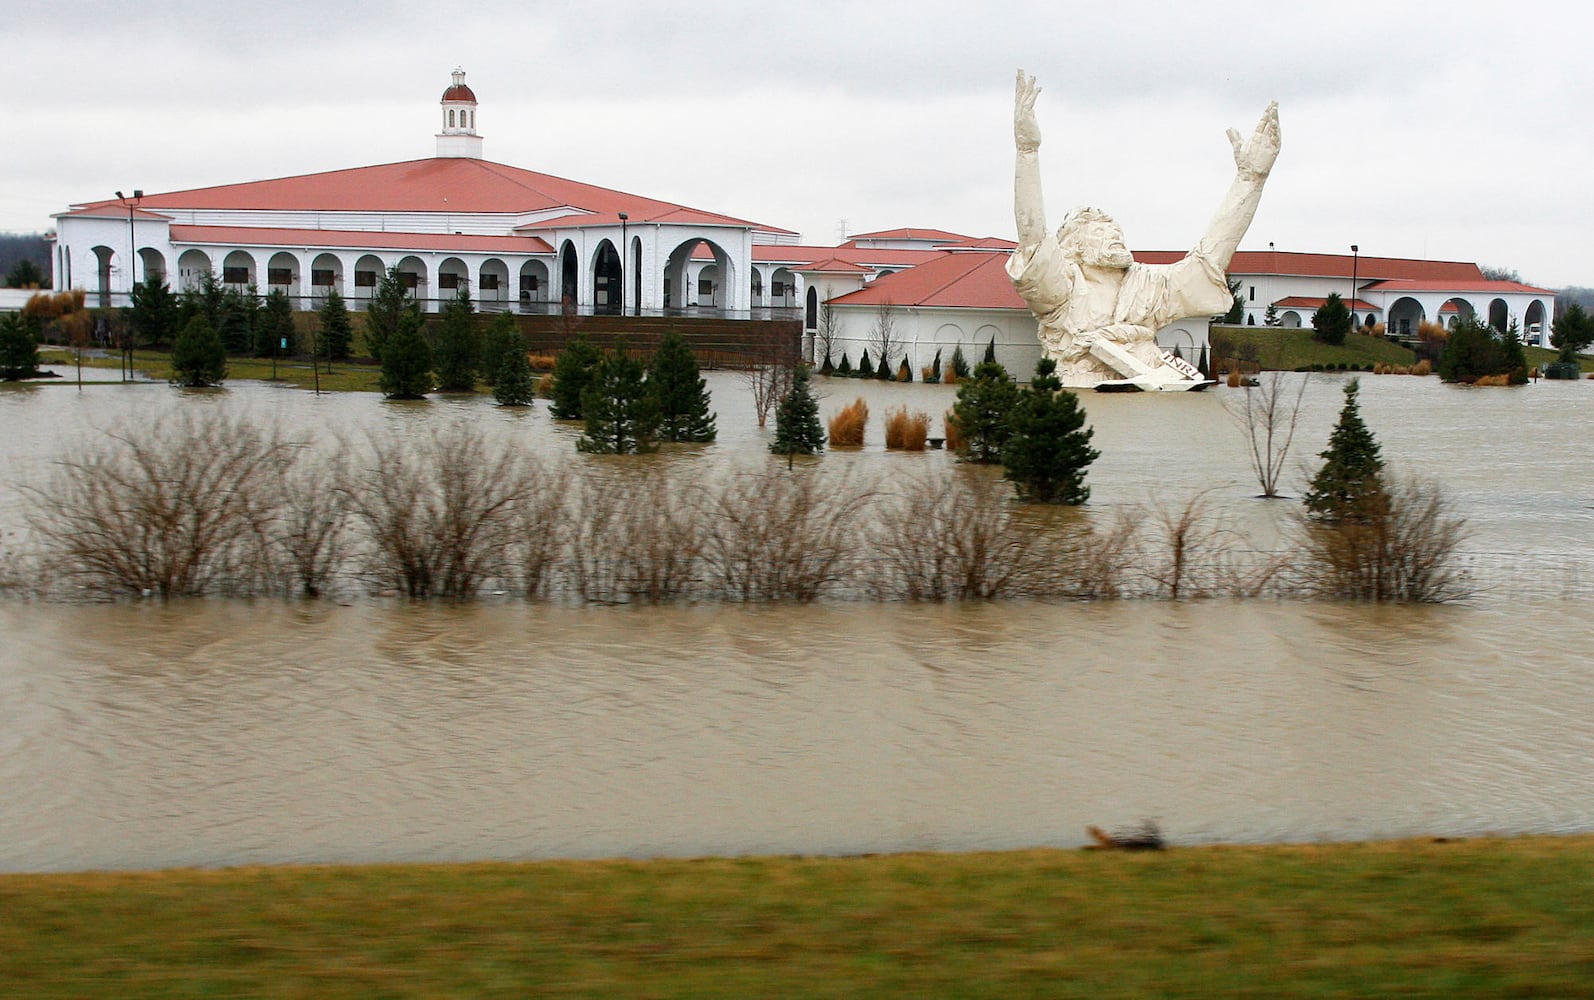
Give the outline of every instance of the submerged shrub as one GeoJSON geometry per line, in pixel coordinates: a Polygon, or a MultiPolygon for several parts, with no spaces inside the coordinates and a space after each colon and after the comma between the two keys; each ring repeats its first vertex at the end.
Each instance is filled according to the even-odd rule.
{"type": "Polygon", "coordinates": [[[828,422],[828,440],[831,448],[844,447],[862,447],[864,440],[864,433],[868,418],[868,406],[864,399],[860,397],[831,417],[828,422]]]}
{"type": "Polygon", "coordinates": [[[918,411],[910,413],[905,405],[888,410],[885,419],[885,441],[887,450],[925,451],[929,430],[930,414],[918,411]]]}
{"type": "Polygon", "coordinates": [[[1359,601],[1436,603],[1463,599],[1472,593],[1471,584],[1458,559],[1460,545],[1466,538],[1465,520],[1453,514],[1449,502],[1436,485],[1413,479],[1401,479],[1387,486],[1362,507],[1359,519],[1329,523],[1303,518],[1297,533],[1302,561],[1298,567],[1301,593],[1323,599],[1359,601]]]}

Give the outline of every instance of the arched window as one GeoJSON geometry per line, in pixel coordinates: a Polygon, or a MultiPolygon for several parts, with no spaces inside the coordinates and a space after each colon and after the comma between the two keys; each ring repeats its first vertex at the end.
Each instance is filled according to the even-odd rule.
{"type": "Polygon", "coordinates": [[[448,127],[455,127],[455,111],[452,109],[448,109],[448,127]]]}

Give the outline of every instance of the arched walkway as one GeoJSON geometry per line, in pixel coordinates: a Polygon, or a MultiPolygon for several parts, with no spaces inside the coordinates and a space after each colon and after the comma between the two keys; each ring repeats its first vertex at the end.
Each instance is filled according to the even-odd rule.
{"type": "Polygon", "coordinates": [[[1491,301],[1489,308],[1489,325],[1498,332],[1506,332],[1509,320],[1509,311],[1506,303],[1503,299],[1497,298],[1491,301]]]}
{"type": "Polygon", "coordinates": [[[165,281],[167,268],[164,255],[159,251],[153,248],[146,247],[139,250],[139,272],[136,277],[140,280],[147,282],[159,283],[165,281]]]}
{"type": "Polygon", "coordinates": [[[101,308],[110,306],[112,263],[115,258],[115,253],[111,248],[103,245],[96,245],[91,249],[96,258],[96,291],[101,308]]]}
{"type": "Polygon", "coordinates": [[[269,259],[267,269],[267,292],[280,290],[292,300],[296,300],[301,293],[300,284],[299,263],[293,255],[286,252],[278,252],[269,259]]]}
{"type": "Polygon", "coordinates": [[[330,253],[320,253],[311,261],[311,285],[312,295],[318,299],[324,299],[335,289],[341,296],[346,294],[343,287],[343,263],[337,255],[330,253]]]}
{"type": "Polygon", "coordinates": [[[252,286],[258,288],[255,259],[247,252],[235,249],[224,258],[222,270],[222,283],[243,292],[252,286]]]}
{"type": "Polygon", "coordinates": [[[620,256],[613,243],[607,239],[602,239],[596,248],[592,264],[593,282],[593,310],[595,314],[621,314],[623,307],[623,268],[620,256]]]}
{"type": "Polygon", "coordinates": [[[445,301],[453,300],[462,289],[467,295],[471,293],[471,283],[469,269],[463,261],[456,257],[447,257],[438,265],[437,278],[438,298],[445,301]]]}
{"type": "Polygon", "coordinates": [[[1416,336],[1418,325],[1427,317],[1423,307],[1417,299],[1406,296],[1395,301],[1388,309],[1387,331],[1392,334],[1403,336],[1416,336]]]}
{"type": "Polygon", "coordinates": [[[562,303],[569,303],[573,308],[578,300],[579,276],[579,267],[576,251],[573,243],[567,240],[562,246],[560,252],[560,299],[562,303]]]}
{"type": "Polygon", "coordinates": [[[517,297],[520,307],[525,311],[545,305],[549,300],[549,269],[543,261],[531,260],[523,263],[519,271],[517,297]]]}
{"type": "Polygon", "coordinates": [[[430,289],[425,262],[412,254],[401,259],[397,264],[400,277],[411,296],[422,303],[421,308],[425,311],[435,311],[435,302],[431,301],[430,289]]]}
{"type": "Polygon", "coordinates": [[[183,252],[178,259],[178,292],[185,291],[198,288],[206,275],[215,273],[211,259],[204,251],[197,249],[190,249],[183,252]]]}
{"type": "Polygon", "coordinates": [[[349,298],[361,308],[374,296],[376,288],[387,270],[382,260],[374,255],[367,254],[360,257],[355,263],[353,293],[349,298]]]}
{"type": "Polygon", "coordinates": [[[499,259],[493,258],[484,261],[481,265],[477,282],[477,300],[479,305],[486,307],[501,308],[508,301],[509,291],[509,275],[507,263],[499,259]]]}
{"type": "Polygon", "coordinates": [[[726,290],[737,287],[737,279],[733,262],[729,254],[715,242],[695,237],[681,243],[667,256],[663,274],[666,308],[679,309],[694,306],[704,310],[723,308],[726,290]],[[713,263],[704,265],[697,273],[697,287],[687,287],[688,270],[694,254],[700,246],[706,247],[713,257],[713,263]]]}

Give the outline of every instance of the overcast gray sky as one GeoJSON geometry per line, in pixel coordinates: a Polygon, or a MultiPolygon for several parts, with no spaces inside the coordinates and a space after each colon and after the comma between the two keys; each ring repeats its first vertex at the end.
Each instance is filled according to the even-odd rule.
{"type": "Polygon", "coordinates": [[[1012,80],[1018,66],[1038,76],[1047,204],[1054,224],[1072,204],[1096,204],[1117,216],[1137,249],[1183,249],[1199,238],[1233,171],[1224,128],[1251,129],[1269,99],[1279,100],[1285,145],[1243,248],[1341,252],[1475,261],[1514,268],[1539,285],[1594,284],[1594,200],[1587,191],[1594,139],[1586,114],[1594,104],[1593,14],[1583,3],[1487,2],[1071,2],[792,0],[783,3],[518,0],[514,3],[338,5],[281,0],[270,4],[6,2],[0,20],[0,72],[6,140],[0,147],[0,231],[50,229],[52,212],[123,189],[162,191],[432,156],[439,98],[455,65],[469,73],[488,159],[796,229],[811,243],[834,243],[840,234],[912,225],[1011,238],[1012,80]]]}

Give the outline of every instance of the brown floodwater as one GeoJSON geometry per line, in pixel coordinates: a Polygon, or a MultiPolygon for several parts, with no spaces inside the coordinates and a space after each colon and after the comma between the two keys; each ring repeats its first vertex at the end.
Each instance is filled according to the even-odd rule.
{"type": "MultiPolygon", "coordinates": [[[[1516,390],[1469,390],[1415,378],[1363,378],[1363,411],[1392,464],[1438,480],[1472,528],[1465,557],[1481,592],[1463,605],[1368,608],[1292,601],[781,605],[586,608],[492,599],[463,607],[369,598],[340,602],[206,600],[162,604],[0,600],[0,871],[258,863],[981,849],[1083,843],[1087,823],[1116,828],[1152,818],[1175,843],[1594,830],[1594,383],[1545,383],[1516,390]]],[[[469,420],[559,461],[589,462],[543,408],[515,415],[480,400],[393,406],[366,395],[321,396],[241,382],[223,393],[185,395],[163,386],[25,387],[0,390],[1,540],[12,550],[27,544],[18,485],[41,482],[54,458],[94,447],[95,435],[187,408],[236,408],[300,434],[469,420]]],[[[1086,397],[1102,457],[1091,470],[1092,515],[1177,501],[1203,489],[1228,528],[1251,539],[1275,539],[1291,504],[1259,501],[1222,390],[1196,395],[1086,397]]],[[[822,381],[825,414],[862,393],[874,412],[865,450],[821,459],[890,475],[948,461],[944,453],[886,454],[877,415],[899,402],[940,415],[951,388],[822,381]]],[[[647,460],[703,466],[762,461],[768,433],[757,429],[735,376],[713,374],[722,441],[647,460]]],[[[1295,491],[1342,403],[1340,376],[1311,376],[1287,488],[1295,491]]]]}

